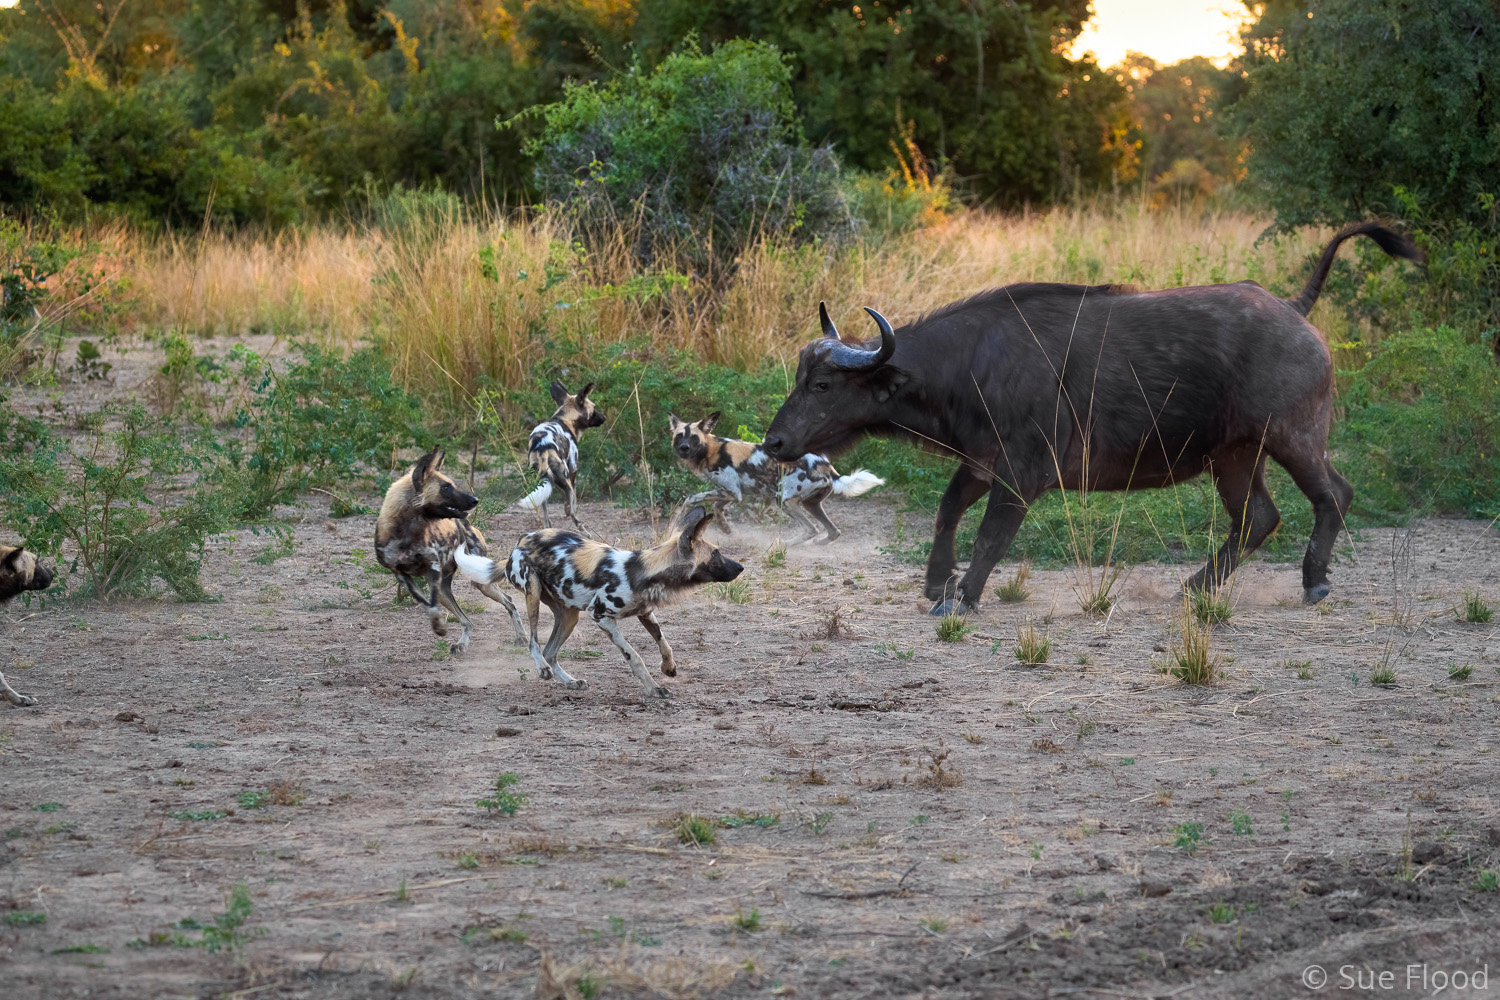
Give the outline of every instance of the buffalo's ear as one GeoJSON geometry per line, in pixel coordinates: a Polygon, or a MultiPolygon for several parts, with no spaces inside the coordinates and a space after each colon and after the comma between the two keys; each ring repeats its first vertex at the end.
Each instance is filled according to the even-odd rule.
{"type": "Polygon", "coordinates": [[[558,405],[562,405],[566,400],[568,394],[566,389],[560,381],[554,380],[550,386],[550,393],[552,398],[558,405]]]}
{"type": "Polygon", "coordinates": [[[434,450],[423,455],[418,459],[411,473],[412,485],[415,492],[420,493],[422,489],[428,474],[433,468],[434,459],[438,456],[438,449],[434,448],[434,450]]]}
{"type": "Polygon", "coordinates": [[[575,399],[578,404],[583,404],[591,390],[594,386],[594,382],[589,382],[576,394],[575,399]]]}
{"type": "Polygon", "coordinates": [[[704,433],[711,433],[714,427],[721,417],[721,411],[715,410],[698,423],[704,433]]]}
{"type": "Polygon", "coordinates": [[[875,400],[880,403],[884,403],[890,400],[909,380],[909,374],[888,364],[877,369],[868,375],[875,400]]]}

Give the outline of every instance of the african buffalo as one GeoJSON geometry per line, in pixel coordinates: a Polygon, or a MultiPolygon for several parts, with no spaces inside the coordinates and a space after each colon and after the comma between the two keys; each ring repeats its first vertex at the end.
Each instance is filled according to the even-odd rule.
{"type": "Polygon", "coordinates": [[[1346,228],[1330,241],[1300,297],[1281,300],[1253,281],[1145,292],[1127,287],[1029,283],[998,288],[949,305],[895,332],[881,314],[866,308],[880,329],[879,343],[845,344],[820,304],[823,337],[802,349],[794,388],[774,418],[763,445],[772,457],[787,461],[809,452],[836,454],[866,434],[905,437],[962,459],[941,500],[924,589],[935,615],[973,610],[996,563],[1004,557],[1029,505],[1049,489],[1127,490],[1168,486],[1209,471],[1229,514],[1231,531],[1223,545],[1186,586],[1209,591],[1223,582],[1246,553],[1256,550],[1281,521],[1264,479],[1267,454],[1285,468],[1312,503],[1316,522],[1303,564],[1304,600],[1314,604],[1327,596],[1329,555],[1354,491],[1327,460],[1334,369],[1325,339],[1305,318],[1319,294],[1341,242],[1355,235],[1371,236],[1388,255],[1421,261],[1423,255],[1408,239],[1372,222],[1346,228]],[[987,492],[990,496],[967,572],[958,580],[953,536],[964,512],[987,492]]]}

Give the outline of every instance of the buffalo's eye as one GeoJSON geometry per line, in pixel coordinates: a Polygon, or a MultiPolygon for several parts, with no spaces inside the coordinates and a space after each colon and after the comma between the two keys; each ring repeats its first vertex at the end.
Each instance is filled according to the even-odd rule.
{"type": "Polygon", "coordinates": [[[812,387],[814,391],[820,393],[828,391],[830,387],[828,382],[824,381],[819,381],[814,383],[812,387]]]}

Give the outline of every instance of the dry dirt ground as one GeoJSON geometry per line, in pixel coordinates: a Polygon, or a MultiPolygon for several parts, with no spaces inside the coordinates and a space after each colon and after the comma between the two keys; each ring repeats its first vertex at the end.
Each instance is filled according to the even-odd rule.
{"type": "MultiPolygon", "coordinates": [[[[1319,964],[1336,996],[1431,996],[1438,975],[1490,969],[1496,984],[1441,992],[1456,997],[1500,991],[1500,892],[1481,890],[1483,870],[1500,868],[1496,627],[1459,623],[1452,608],[1466,587],[1500,597],[1500,533],[1474,522],[1421,521],[1408,532],[1366,532],[1336,565],[1334,595],[1322,609],[1301,607],[1297,566],[1255,561],[1238,575],[1233,618],[1213,635],[1228,674],[1213,686],[1187,687],[1155,670],[1172,644],[1182,566],[1133,566],[1108,624],[1078,612],[1072,571],[1037,572],[1026,604],[985,603],[962,642],[941,643],[918,591],[919,568],[886,556],[897,508],[869,496],[831,508],[849,534],[835,546],[792,548],[783,567],[767,566],[769,529],[744,526],[722,544],[747,565],[748,604],[704,592],[660,615],[680,662],[670,701],[648,705],[604,634],[582,625],[567,649],[589,690],[568,693],[536,679],[501,610],[470,591],[478,637],[466,655],[445,658],[420,613],[372,566],[370,516],[331,521],[309,500],[290,555],[263,566],[264,538],[236,537],[214,547],[205,581],[223,603],[77,602],[5,612],[3,669],[39,706],[0,709],[0,976],[6,997],[702,996],[706,997],[1305,996],[1301,970],[1319,964]],[[1023,617],[1034,616],[1054,644],[1045,666],[1022,667],[1011,652],[1023,617]],[[475,806],[500,772],[515,772],[529,800],[510,818],[475,806]],[[241,883],[254,909],[212,949],[200,942],[241,883]],[[683,813],[719,821],[714,844],[681,844],[673,825],[683,813]],[[1176,845],[1185,823],[1203,826],[1193,854],[1176,845]],[[1407,989],[1407,965],[1428,965],[1428,988],[1407,989]],[[1370,673],[1387,662],[1396,684],[1372,687],[1370,673]],[[1389,969],[1395,988],[1357,986],[1389,969]],[[1450,680],[1449,665],[1473,665],[1468,680],[1450,680]]],[[[590,504],[587,518],[619,540],[646,532],[621,510],[590,504]]],[[[524,529],[518,514],[485,524],[496,540],[524,529]]],[[[654,665],[655,647],[633,622],[625,631],[654,665]]]]}
{"type": "MultiPolygon", "coordinates": [[[[40,704],[0,712],[0,993],[4,999],[94,997],[416,998],[513,997],[1117,997],[1492,996],[1500,994],[1500,766],[1498,626],[1460,623],[1453,610],[1466,589],[1500,604],[1500,531],[1474,522],[1428,520],[1345,543],[1325,605],[1303,608],[1296,564],[1252,561],[1235,579],[1233,617],[1213,634],[1226,674],[1211,686],[1185,686],[1163,672],[1183,610],[1174,592],[1190,566],[1132,566],[1107,621],[1080,613],[1072,570],[1038,571],[1025,604],[988,600],[959,643],[940,642],[920,592],[920,568],[889,556],[899,515],[909,536],[927,525],[879,494],[829,505],[847,535],[832,547],[795,547],[773,567],[771,527],[744,524],[721,544],[747,565],[745,594],[702,592],[659,615],[680,665],[669,702],[648,704],[604,633],[582,624],[564,651],[589,690],[571,693],[537,680],[501,609],[465,588],[478,633],[468,653],[450,657],[372,558],[373,516],[327,520],[325,497],[283,511],[296,525],[292,554],[273,559],[266,536],[238,535],[213,544],[204,581],[220,603],[70,601],[0,612],[0,670],[40,704]],[[1012,650],[1027,618],[1053,643],[1045,666],[1021,666],[1012,650]],[[528,800],[509,818],[476,806],[502,772],[528,800]],[[703,817],[714,843],[681,843],[682,815],[703,817]],[[1302,984],[1312,965],[1327,972],[1321,991],[1302,984]],[[1378,667],[1394,670],[1394,685],[1371,684],[1378,667]]],[[[647,541],[651,529],[627,511],[593,503],[584,518],[614,541],[647,541]]],[[[480,519],[499,547],[529,527],[519,514],[480,519]]],[[[624,630],[654,667],[657,652],[641,627],[624,630]]],[[[116,391],[96,383],[66,390],[74,399],[116,391]]]]}

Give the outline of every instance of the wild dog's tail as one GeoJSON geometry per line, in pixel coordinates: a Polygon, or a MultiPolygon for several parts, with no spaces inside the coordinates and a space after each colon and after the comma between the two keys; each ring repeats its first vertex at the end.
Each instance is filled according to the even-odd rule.
{"type": "Polygon", "coordinates": [[[491,583],[503,576],[503,569],[492,559],[472,553],[465,548],[457,550],[454,556],[458,567],[468,578],[482,584],[491,583]]]}
{"type": "Polygon", "coordinates": [[[1306,316],[1316,302],[1332,266],[1339,246],[1346,240],[1352,237],[1362,235],[1372,238],[1383,251],[1394,258],[1403,258],[1425,265],[1425,254],[1406,236],[1373,222],[1366,222],[1347,227],[1334,236],[1323,253],[1312,275],[1298,298],[1285,300],[1301,315],[1306,316]]]}
{"type": "Polygon", "coordinates": [[[511,510],[519,512],[539,512],[550,497],[553,491],[552,482],[548,479],[544,478],[540,485],[533,491],[512,505],[511,510]]]}
{"type": "Polygon", "coordinates": [[[885,480],[864,469],[860,469],[852,473],[835,479],[832,485],[833,492],[837,495],[849,497],[857,497],[877,487],[885,484],[885,480]]]}

